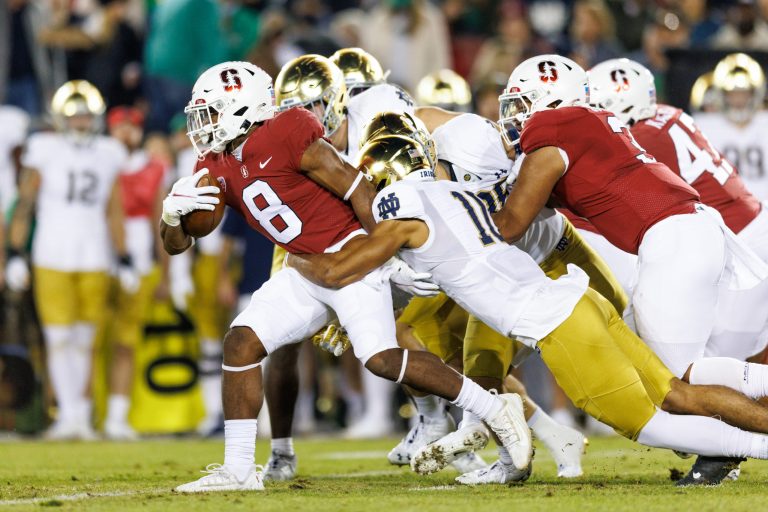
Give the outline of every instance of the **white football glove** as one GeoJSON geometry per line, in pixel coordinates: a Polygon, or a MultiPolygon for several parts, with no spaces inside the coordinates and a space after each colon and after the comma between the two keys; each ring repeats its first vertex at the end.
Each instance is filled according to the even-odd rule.
{"type": "Polygon", "coordinates": [[[132,258],[126,255],[119,258],[119,261],[117,273],[121,288],[128,294],[134,294],[139,290],[140,284],[140,277],[132,262],[132,258]]]}
{"type": "Polygon", "coordinates": [[[29,287],[30,277],[30,273],[28,265],[25,259],[18,255],[13,255],[8,260],[5,271],[5,279],[8,287],[11,291],[18,292],[25,290],[29,287]]]}
{"type": "Polygon", "coordinates": [[[219,202],[218,198],[210,194],[219,194],[219,187],[213,186],[196,187],[196,185],[201,178],[210,171],[206,168],[197,171],[194,175],[181,178],[174,183],[170,192],[163,202],[162,220],[169,226],[178,226],[181,221],[181,216],[185,215],[196,210],[204,210],[213,211],[219,202]]]}
{"type": "Polygon", "coordinates": [[[389,266],[390,270],[390,281],[403,291],[412,295],[423,297],[433,297],[440,293],[439,287],[431,281],[431,273],[425,272],[420,273],[415,271],[406,263],[398,258],[393,258],[390,262],[389,266]]]}
{"type": "Polygon", "coordinates": [[[334,321],[316,333],[312,338],[313,344],[337,357],[341,356],[351,345],[350,341],[344,328],[334,321]]]}

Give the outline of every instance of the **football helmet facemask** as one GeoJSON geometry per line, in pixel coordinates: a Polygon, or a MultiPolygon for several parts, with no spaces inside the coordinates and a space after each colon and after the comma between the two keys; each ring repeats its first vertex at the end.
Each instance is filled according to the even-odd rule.
{"type": "Polygon", "coordinates": [[[187,117],[187,134],[200,159],[211,152],[219,153],[225,150],[228,143],[247,132],[254,124],[273,118],[275,114],[274,93],[271,77],[259,67],[247,62],[230,61],[218,64],[203,72],[194,85],[190,102],[184,110],[187,117]]]}

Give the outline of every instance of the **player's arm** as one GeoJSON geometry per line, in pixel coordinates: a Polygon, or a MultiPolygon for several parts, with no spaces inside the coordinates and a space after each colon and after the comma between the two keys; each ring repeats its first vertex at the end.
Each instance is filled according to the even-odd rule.
{"type": "Polygon", "coordinates": [[[508,197],[501,211],[493,215],[493,219],[497,226],[501,235],[507,242],[512,243],[521,238],[538,213],[547,203],[555,185],[566,170],[565,163],[557,148],[552,146],[545,146],[534,151],[527,155],[521,167],[517,180],[508,197]]]}
{"type": "Polygon", "coordinates": [[[415,112],[416,116],[425,124],[430,133],[434,132],[435,129],[449,121],[453,118],[462,115],[462,113],[449,111],[438,107],[425,106],[423,107],[416,107],[415,112]]]}
{"type": "Polygon", "coordinates": [[[333,146],[323,139],[318,139],[307,147],[301,159],[301,169],[311,179],[332,192],[339,197],[349,201],[356,215],[366,230],[370,232],[375,227],[375,223],[372,212],[372,203],[377,191],[367,179],[362,178],[358,170],[343,160],[333,146]]]}
{"type": "Polygon", "coordinates": [[[29,238],[30,226],[41,181],[41,177],[38,171],[32,168],[23,167],[20,174],[18,192],[18,198],[13,213],[10,224],[8,238],[8,244],[11,255],[23,252],[29,238]]]}
{"type": "Polygon", "coordinates": [[[403,247],[418,247],[426,241],[429,231],[424,221],[408,219],[410,220],[386,220],[376,225],[369,235],[357,237],[349,242],[338,252],[329,254],[299,255],[288,255],[287,265],[294,268],[309,280],[321,286],[331,288],[340,288],[362,279],[370,272],[388,262],[403,247]]]}
{"type": "Polygon", "coordinates": [[[193,245],[193,238],[184,231],[181,225],[181,217],[196,210],[202,210],[213,211],[220,200],[212,194],[218,194],[220,190],[215,186],[207,186],[197,187],[197,184],[202,177],[209,172],[206,167],[197,171],[194,175],[183,177],[176,181],[167,197],[163,201],[163,206],[160,227],[160,234],[162,238],[164,249],[171,255],[181,254],[193,245]]]}
{"type": "Polygon", "coordinates": [[[107,217],[110,235],[115,253],[121,259],[127,256],[127,251],[125,237],[125,218],[121,195],[122,191],[119,179],[115,179],[107,205],[107,217]]]}

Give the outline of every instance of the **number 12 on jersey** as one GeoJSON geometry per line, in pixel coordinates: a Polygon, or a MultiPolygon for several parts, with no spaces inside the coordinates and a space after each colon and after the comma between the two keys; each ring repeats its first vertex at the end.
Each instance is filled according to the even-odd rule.
{"type": "Polygon", "coordinates": [[[478,231],[480,241],[486,246],[498,242],[505,242],[496,228],[483,201],[471,192],[460,192],[454,191],[450,194],[462,204],[473,223],[478,231]],[[470,199],[477,205],[483,218],[481,221],[471,203],[470,199]]]}

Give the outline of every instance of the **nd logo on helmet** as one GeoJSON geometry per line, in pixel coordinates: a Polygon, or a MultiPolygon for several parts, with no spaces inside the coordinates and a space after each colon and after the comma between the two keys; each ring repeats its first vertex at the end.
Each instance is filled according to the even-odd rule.
{"type": "Polygon", "coordinates": [[[543,61],[538,64],[538,69],[540,73],[540,78],[542,82],[549,83],[555,82],[558,78],[558,74],[556,66],[554,62],[550,61],[543,61]]]}
{"type": "Polygon", "coordinates": [[[234,90],[239,90],[242,88],[242,84],[240,78],[236,69],[228,69],[220,72],[220,77],[224,86],[225,91],[230,92],[234,90]]]}

